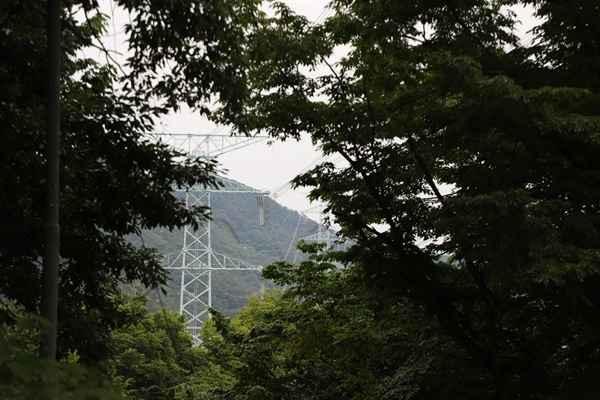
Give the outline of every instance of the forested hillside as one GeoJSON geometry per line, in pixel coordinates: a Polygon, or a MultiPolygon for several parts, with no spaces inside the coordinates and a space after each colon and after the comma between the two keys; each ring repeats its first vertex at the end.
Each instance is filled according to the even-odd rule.
{"type": "MultiPolygon", "coordinates": [[[[259,208],[256,195],[251,193],[217,193],[211,193],[211,231],[212,247],[215,252],[259,266],[264,266],[278,260],[298,261],[303,258],[296,248],[297,241],[316,232],[319,226],[315,221],[295,211],[280,205],[272,199],[265,199],[268,204],[266,210],[266,225],[260,225],[259,208]]],[[[212,306],[226,315],[233,315],[246,304],[250,294],[259,292],[262,286],[259,271],[212,271],[212,306]]],[[[132,243],[154,247],[162,254],[174,253],[180,251],[183,245],[183,229],[171,230],[158,228],[144,231],[140,236],[131,236],[132,243]]],[[[158,298],[158,292],[148,293],[153,311],[164,306],[174,311],[179,311],[180,271],[171,269],[166,297],[158,298]]],[[[269,288],[270,282],[266,281],[262,284],[269,288]]]]}

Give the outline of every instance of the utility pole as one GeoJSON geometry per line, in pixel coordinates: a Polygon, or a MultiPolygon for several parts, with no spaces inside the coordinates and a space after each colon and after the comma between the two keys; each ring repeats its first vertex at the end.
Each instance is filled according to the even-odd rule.
{"type": "Polygon", "coordinates": [[[61,39],[61,0],[47,0],[47,118],[46,123],[47,129],[45,187],[44,243],[42,278],[41,313],[49,324],[43,327],[39,354],[41,358],[56,360],[56,354],[58,293],[59,254],[60,242],[59,207],[60,108],[61,39]]]}

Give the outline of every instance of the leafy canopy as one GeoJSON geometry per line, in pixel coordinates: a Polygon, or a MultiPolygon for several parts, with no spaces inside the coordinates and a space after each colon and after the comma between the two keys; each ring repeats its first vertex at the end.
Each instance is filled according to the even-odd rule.
{"type": "MultiPolygon", "coordinates": [[[[422,309],[421,332],[436,326],[434,347],[463,386],[478,382],[482,388],[472,398],[551,398],[590,397],[599,389],[593,383],[598,363],[598,297],[596,287],[600,271],[599,184],[600,174],[598,64],[598,4],[594,1],[454,1],[426,0],[414,2],[335,0],[329,4],[334,13],[321,25],[311,23],[279,2],[273,17],[265,17],[248,46],[252,63],[248,75],[251,88],[242,113],[220,112],[221,120],[235,125],[240,133],[266,132],[283,140],[307,134],[325,154],[340,154],[346,164],[323,163],[296,178],[294,184],[312,187],[311,198],[325,202],[345,237],[357,241],[355,247],[335,257],[363,277],[366,283],[408,310],[422,309]],[[520,21],[513,7],[530,7],[538,21],[529,41],[521,42],[514,32],[520,21]],[[451,343],[457,359],[446,360],[442,343],[451,343]],[[486,379],[473,377],[471,364],[485,372],[486,379]]],[[[440,396],[452,397],[452,390],[440,396]]]]}
{"type": "MultiPolygon", "coordinates": [[[[139,233],[141,229],[160,226],[172,229],[188,224],[196,226],[206,220],[209,211],[204,207],[188,208],[172,191],[173,187],[205,186],[214,184],[212,175],[217,169],[215,161],[199,160],[181,161],[181,155],[144,134],[153,131],[156,120],[186,102],[202,112],[207,112],[206,106],[216,95],[226,109],[238,109],[236,96],[244,91],[244,35],[257,8],[254,1],[203,2],[197,1],[116,1],[115,6],[132,14],[126,30],[131,55],[126,66],[113,65],[108,52],[103,62],[87,58],[83,50],[100,45],[98,38],[104,33],[109,20],[100,11],[98,1],[62,1],[61,154],[60,220],[61,236],[59,352],[77,348],[84,363],[103,358],[107,328],[120,318],[116,299],[118,283],[136,281],[151,287],[166,284],[166,275],[154,250],[143,246],[136,247],[125,240],[125,235],[139,233]]],[[[2,147],[0,151],[1,212],[0,221],[0,298],[16,302],[32,313],[38,308],[40,299],[40,262],[42,251],[42,190],[44,183],[46,64],[45,1],[2,2],[0,6],[0,51],[3,55],[0,65],[0,119],[2,147]]],[[[10,321],[11,315],[4,313],[1,319],[10,321]]]]}

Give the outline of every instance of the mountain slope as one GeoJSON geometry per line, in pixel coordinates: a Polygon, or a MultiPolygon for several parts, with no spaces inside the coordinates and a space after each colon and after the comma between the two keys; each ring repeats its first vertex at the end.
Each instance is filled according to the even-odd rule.
{"type": "MultiPolygon", "coordinates": [[[[269,198],[265,198],[265,225],[261,225],[259,207],[256,195],[249,193],[217,193],[211,193],[211,239],[213,251],[259,266],[263,266],[280,259],[292,261],[297,257],[295,245],[300,239],[315,233],[319,227],[316,222],[295,211],[280,205],[269,198]]],[[[235,315],[238,309],[245,305],[250,294],[260,291],[261,285],[258,271],[212,271],[212,306],[227,315],[235,315]]],[[[165,229],[158,229],[143,232],[140,238],[132,239],[132,241],[156,248],[162,254],[175,253],[181,250],[183,243],[183,230],[170,231],[165,229]]],[[[160,298],[157,293],[148,293],[156,308],[164,306],[179,311],[179,298],[181,271],[172,270],[167,295],[160,298]]]]}

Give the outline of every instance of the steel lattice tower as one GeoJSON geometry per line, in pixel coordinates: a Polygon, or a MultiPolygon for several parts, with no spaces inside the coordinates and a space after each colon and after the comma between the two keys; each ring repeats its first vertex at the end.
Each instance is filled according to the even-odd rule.
{"type": "MultiPolygon", "coordinates": [[[[311,208],[302,212],[303,215],[310,214],[318,214],[318,231],[311,235],[303,237],[302,240],[309,242],[325,243],[326,247],[325,251],[332,250],[346,250],[352,243],[346,239],[342,241],[331,228],[327,227],[324,223],[325,218],[324,205],[321,204],[311,208]]],[[[295,263],[300,250],[297,250],[292,263],[295,263]]]]}
{"type": "Polygon", "coordinates": [[[307,210],[303,210],[303,214],[315,213],[318,214],[318,231],[314,234],[304,237],[303,240],[310,242],[314,242],[325,243],[328,249],[333,248],[336,240],[336,236],[334,232],[330,229],[324,225],[324,217],[325,219],[324,206],[322,205],[318,205],[307,210]]]}
{"type": "MultiPolygon", "coordinates": [[[[254,265],[212,251],[211,234],[211,221],[207,220],[197,231],[190,226],[184,228],[183,246],[180,252],[166,256],[167,269],[181,271],[180,314],[184,315],[188,330],[192,335],[196,344],[200,343],[200,331],[212,302],[212,278],[211,274],[213,270],[262,270],[261,266],[254,265]]],[[[206,159],[212,159],[223,154],[269,138],[265,136],[251,137],[234,137],[226,135],[173,134],[161,134],[160,139],[190,157],[202,157],[206,159]]],[[[201,187],[183,188],[175,188],[186,192],[185,198],[187,207],[202,206],[210,207],[211,192],[230,193],[254,193],[258,196],[265,196],[264,192],[217,175],[218,187],[208,188],[201,187]]],[[[261,207],[261,219],[263,210],[261,207]]]]}

